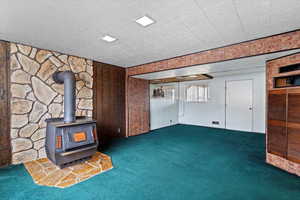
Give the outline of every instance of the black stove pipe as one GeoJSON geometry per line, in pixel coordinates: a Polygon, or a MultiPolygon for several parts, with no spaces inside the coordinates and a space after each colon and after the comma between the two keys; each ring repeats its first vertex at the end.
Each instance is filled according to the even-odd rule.
{"type": "Polygon", "coordinates": [[[53,79],[56,83],[63,84],[64,84],[64,122],[66,123],[70,123],[75,121],[76,119],[75,115],[76,105],[75,81],[75,76],[73,72],[71,71],[66,71],[62,72],[55,72],[53,75],[53,79]]]}

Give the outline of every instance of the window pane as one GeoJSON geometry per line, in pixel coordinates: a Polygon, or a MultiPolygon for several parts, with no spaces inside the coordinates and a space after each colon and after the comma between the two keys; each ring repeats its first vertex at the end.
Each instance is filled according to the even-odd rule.
{"type": "Polygon", "coordinates": [[[191,85],[186,88],[186,101],[189,102],[207,102],[208,100],[208,87],[205,85],[191,85]]]}

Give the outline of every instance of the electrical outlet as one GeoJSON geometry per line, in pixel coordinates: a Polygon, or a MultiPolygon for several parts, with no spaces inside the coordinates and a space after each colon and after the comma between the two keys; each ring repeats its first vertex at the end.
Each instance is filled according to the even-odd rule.
{"type": "Polygon", "coordinates": [[[170,124],[174,123],[173,122],[173,120],[170,120],[170,124]]]}
{"type": "Polygon", "coordinates": [[[121,131],[120,127],[119,129],[118,127],[117,132],[120,133],[121,131]]]}
{"type": "Polygon", "coordinates": [[[217,125],[221,124],[218,122],[220,121],[212,121],[212,124],[217,125]]]}

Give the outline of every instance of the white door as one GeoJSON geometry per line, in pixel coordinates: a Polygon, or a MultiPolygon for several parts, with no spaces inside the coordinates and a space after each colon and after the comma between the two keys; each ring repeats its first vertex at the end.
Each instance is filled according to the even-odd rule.
{"type": "Polygon", "coordinates": [[[252,127],[253,101],[253,85],[252,80],[238,80],[236,81],[227,81],[226,84],[226,128],[228,129],[246,131],[252,131],[252,127]]]}

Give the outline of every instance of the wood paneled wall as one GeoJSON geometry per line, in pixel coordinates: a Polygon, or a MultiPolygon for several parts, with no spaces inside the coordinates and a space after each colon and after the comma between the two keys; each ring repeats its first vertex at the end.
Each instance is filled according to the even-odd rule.
{"type": "Polygon", "coordinates": [[[94,92],[94,107],[93,116],[97,121],[97,125],[98,135],[100,143],[100,147],[106,147],[110,142],[113,138],[126,136],[125,110],[125,82],[126,72],[124,68],[98,62],[94,62],[94,82],[93,86],[94,92]]]}
{"type": "Polygon", "coordinates": [[[148,80],[138,79],[130,77],[128,77],[127,80],[127,115],[128,131],[127,135],[129,136],[133,136],[149,132],[150,128],[150,109],[149,86],[149,82],[148,80]]]}
{"type": "Polygon", "coordinates": [[[2,166],[9,165],[11,162],[11,154],[10,131],[10,98],[9,79],[10,81],[9,71],[10,67],[9,66],[9,43],[7,42],[0,41],[0,167],[2,166]]]}

